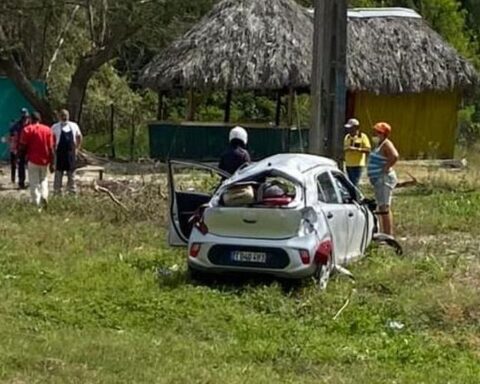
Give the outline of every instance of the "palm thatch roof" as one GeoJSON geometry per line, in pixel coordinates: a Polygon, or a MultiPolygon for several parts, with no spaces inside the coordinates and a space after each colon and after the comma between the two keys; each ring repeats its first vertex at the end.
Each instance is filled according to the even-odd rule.
{"type": "Polygon", "coordinates": [[[460,56],[454,48],[448,44],[421,18],[407,17],[349,17],[348,21],[347,62],[347,85],[350,90],[365,90],[376,93],[388,94],[408,92],[439,91],[470,88],[477,83],[477,74],[474,67],[466,60],[460,56]]]}
{"type": "MultiPolygon", "coordinates": [[[[165,50],[146,67],[141,77],[142,85],[159,91],[177,88],[188,89],[277,90],[289,88],[309,88],[312,60],[313,13],[291,0],[222,0],[194,27],[165,50]]],[[[476,84],[477,74],[473,66],[464,59],[419,17],[400,17],[386,13],[365,18],[365,13],[350,12],[348,22],[347,73],[347,88],[353,91],[367,91],[386,94],[435,90],[467,89],[476,84]]]]}

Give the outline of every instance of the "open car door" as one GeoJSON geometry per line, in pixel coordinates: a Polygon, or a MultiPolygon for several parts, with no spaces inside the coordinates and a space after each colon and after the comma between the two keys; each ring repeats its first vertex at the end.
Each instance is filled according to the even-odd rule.
{"type": "Polygon", "coordinates": [[[169,208],[169,228],[168,241],[171,246],[186,246],[192,230],[192,225],[191,218],[201,206],[208,203],[216,190],[220,186],[223,181],[231,176],[227,173],[215,167],[200,163],[177,160],[168,160],[169,208]]]}

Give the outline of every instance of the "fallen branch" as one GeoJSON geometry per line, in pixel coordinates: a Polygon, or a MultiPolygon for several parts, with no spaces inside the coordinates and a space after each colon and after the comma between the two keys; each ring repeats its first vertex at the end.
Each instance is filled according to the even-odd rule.
{"type": "Polygon", "coordinates": [[[346,309],[350,302],[353,294],[354,294],[356,290],[354,289],[353,288],[349,296],[343,306],[337,312],[333,318],[334,321],[336,321],[343,311],[346,309]]]}
{"type": "Polygon", "coordinates": [[[126,211],[129,211],[129,209],[121,202],[115,196],[110,190],[104,187],[98,186],[96,182],[94,182],[93,187],[96,192],[101,192],[107,194],[114,203],[119,206],[126,211]]]}
{"type": "Polygon", "coordinates": [[[418,181],[414,176],[407,172],[407,174],[411,179],[411,180],[400,182],[397,184],[396,188],[402,188],[414,186],[418,185],[419,183],[418,181]]]}

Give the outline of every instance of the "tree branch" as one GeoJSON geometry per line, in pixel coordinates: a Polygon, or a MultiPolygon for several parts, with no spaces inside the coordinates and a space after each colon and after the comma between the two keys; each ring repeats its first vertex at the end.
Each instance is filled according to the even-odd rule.
{"type": "Polygon", "coordinates": [[[71,14],[70,17],[62,31],[60,33],[57,40],[57,46],[55,50],[49,63],[47,71],[45,77],[46,80],[48,80],[54,64],[63,45],[64,41],[65,34],[66,34],[72,23],[76,14],[80,8],[80,5],[76,5],[71,14]]]}
{"type": "Polygon", "coordinates": [[[100,44],[104,45],[106,37],[107,29],[107,24],[108,4],[108,0],[103,0],[102,15],[101,14],[102,20],[102,26],[100,36],[100,44]]]}
{"type": "Polygon", "coordinates": [[[93,48],[97,46],[96,38],[94,28],[94,20],[93,7],[91,3],[91,0],[87,0],[87,13],[89,25],[90,36],[93,48]]]}

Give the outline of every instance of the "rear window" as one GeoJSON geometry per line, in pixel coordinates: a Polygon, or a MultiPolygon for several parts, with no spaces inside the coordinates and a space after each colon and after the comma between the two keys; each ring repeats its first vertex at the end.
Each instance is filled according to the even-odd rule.
{"type": "Polygon", "coordinates": [[[273,207],[283,207],[287,206],[297,198],[297,186],[291,181],[281,177],[273,176],[268,176],[262,175],[247,181],[243,181],[230,186],[222,194],[220,202],[222,206],[250,206],[273,207]]]}

